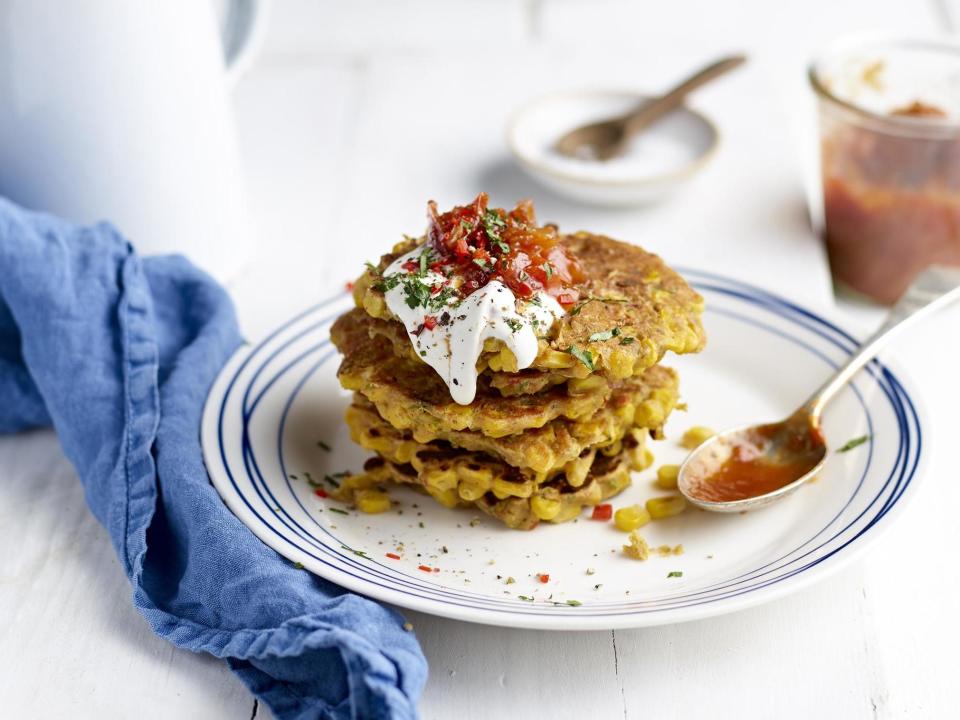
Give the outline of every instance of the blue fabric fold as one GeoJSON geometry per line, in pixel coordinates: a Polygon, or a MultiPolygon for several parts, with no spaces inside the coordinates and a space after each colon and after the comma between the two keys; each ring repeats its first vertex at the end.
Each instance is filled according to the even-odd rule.
{"type": "Polygon", "coordinates": [[[156,633],[182,648],[224,658],[248,687],[280,718],[413,718],[426,675],[426,662],[413,634],[404,630],[400,615],[297,568],[264,545],[229,512],[206,477],[199,441],[199,425],[205,396],[217,372],[241,342],[230,298],[214,281],[181,257],[139,258],[117,231],[107,224],[81,228],[50,216],[26,211],[0,198],[0,433],[52,425],[81,480],[90,509],[107,530],[133,587],[133,602],[156,633]]]}

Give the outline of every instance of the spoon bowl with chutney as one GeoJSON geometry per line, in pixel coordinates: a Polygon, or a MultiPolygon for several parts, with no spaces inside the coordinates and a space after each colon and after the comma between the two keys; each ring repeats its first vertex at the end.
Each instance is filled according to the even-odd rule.
{"type": "Polygon", "coordinates": [[[877,355],[895,333],[908,324],[928,315],[960,298],[960,270],[934,266],[921,273],[894,307],[881,327],[853,353],[848,361],[787,419],[773,423],[737,427],[713,436],[693,450],[681,466],[677,481],[677,487],[690,503],[706,510],[723,513],[742,512],[766,506],[792,493],[820,473],[830,452],[821,427],[822,413],[829,401],[871,360],[877,355]]]}

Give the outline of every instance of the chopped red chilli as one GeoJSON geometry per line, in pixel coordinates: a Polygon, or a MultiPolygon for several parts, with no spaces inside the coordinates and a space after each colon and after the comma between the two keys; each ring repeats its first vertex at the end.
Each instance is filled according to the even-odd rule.
{"type": "Polygon", "coordinates": [[[548,574],[542,573],[537,575],[537,580],[538,578],[539,582],[544,584],[548,583],[550,579],[550,575],[548,574]]]}
{"type": "MultiPolygon", "coordinates": [[[[456,291],[464,298],[494,279],[501,281],[519,298],[528,299],[541,290],[556,298],[561,305],[570,306],[579,299],[578,291],[574,286],[585,278],[575,259],[561,242],[555,226],[538,226],[531,200],[521,201],[512,211],[488,207],[488,196],[481,192],[473,202],[441,214],[432,200],[428,205],[427,243],[431,250],[429,268],[448,277],[463,278],[456,291]]],[[[412,272],[418,270],[415,261],[409,261],[401,267],[412,272]]]]}
{"type": "Polygon", "coordinates": [[[387,552],[389,553],[385,553],[386,557],[397,560],[401,559],[400,555],[396,554],[397,553],[387,552]]]}
{"type": "Polygon", "coordinates": [[[594,507],[591,517],[594,520],[606,521],[611,519],[612,515],[612,504],[600,504],[594,507]]]}
{"type": "Polygon", "coordinates": [[[328,493],[322,488],[317,488],[313,491],[315,495],[321,498],[326,498],[328,497],[328,493]]]}

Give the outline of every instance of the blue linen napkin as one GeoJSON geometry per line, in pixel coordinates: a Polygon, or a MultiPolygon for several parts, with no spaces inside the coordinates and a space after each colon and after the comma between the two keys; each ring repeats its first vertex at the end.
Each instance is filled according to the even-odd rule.
{"type": "Polygon", "coordinates": [[[418,645],[397,614],[297,568],[264,545],[229,512],[206,477],[199,441],[199,424],[206,393],[220,367],[241,342],[230,298],[213,280],[180,257],[140,258],[112,226],[77,227],[50,216],[26,211],[0,198],[0,433],[52,425],[83,484],[90,509],[107,530],[133,587],[133,602],[156,633],[184,649],[222,657],[256,695],[265,701],[278,718],[415,718],[415,704],[426,678],[426,663],[418,645]]]}

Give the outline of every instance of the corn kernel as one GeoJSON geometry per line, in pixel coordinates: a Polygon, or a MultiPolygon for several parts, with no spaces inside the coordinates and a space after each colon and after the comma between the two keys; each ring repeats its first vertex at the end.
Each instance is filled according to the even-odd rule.
{"type": "Polygon", "coordinates": [[[650,513],[644,508],[636,505],[619,508],[614,515],[614,523],[617,528],[624,532],[631,532],[648,523],[651,518],[650,513]]]}
{"type": "Polygon", "coordinates": [[[688,429],[683,435],[680,442],[681,446],[687,449],[692,450],[696,448],[715,434],[710,428],[702,426],[695,426],[688,429]]]}
{"type": "Polygon", "coordinates": [[[544,352],[538,360],[539,367],[554,369],[571,368],[577,361],[573,356],[567,353],[549,349],[544,352]]]}
{"type": "Polygon", "coordinates": [[[618,440],[608,445],[600,448],[600,452],[607,457],[613,457],[620,454],[623,448],[622,440],[618,440]]]}
{"type": "Polygon", "coordinates": [[[396,461],[401,464],[410,463],[415,453],[420,447],[417,443],[410,441],[401,441],[396,447],[394,452],[396,461]]]}
{"type": "Polygon", "coordinates": [[[630,402],[626,402],[621,405],[616,406],[614,411],[616,416],[620,419],[626,422],[633,422],[636,414],[636,407],[634,403],[630,402]]]}
{"type": "Polygon", "coordinates": [[[579,503],[564,504],[556,516],[552,518],[552,522],[561,523],[572,519],[578,516],[582,510],[582,505],[579,503]]]}
{"type": "Polygon", "coordinates": [[[369,514],[375,514],[385,512],[390,509],[391,502],[389,496],[385,493],[379,490],[361,490],[356,493],[355,500],[355,504],[360,511],[369,514]]]}
{"type": "Polygon", "coordinates": [[[679,470],[679,465],[671,464],[666,464],[657,469],[657,478],[654,484],[659,488],[666,490],[676,489],[679,470]]]}
{"type": "Polygon", "coordinates": [[[607,359],[607,363],[612,375],[618,379],[624,379],[633,375],[634,363],[634,358],[632,354],[620,349],[615,349],[609,355],[607,359]]]}
{"type": "Polygon", "coordinates": [[[368,489],[377,484],[378,480],[369,473],[359,473],[361,474],[349,475],[341,479],[340,484],[340,491],[356,491],[368,489]]]}
{"type": "Polygon", "coordinates": [[[382,317],[385,313],[385,303],[383,297],[377,293],[367,292],[363,298],[363,307],[368,314],[374,317],[382,317]]]}
{"type": "Polygon", "coordinates": [[[427,491],[437,502],[448,508],[455,508],[459,503],[459,498],[455,490],[439,490],[428,486],[427,491]]]}
{"type": "Polygon", "coordinates": [[[422,475],[424,485],[429,488],[433,488],[439,491],[447,491],[456,489],[458,484],[457,474],[452,467],[446,470],[440,469],[425,470],[422,475]]]}
{"type": "Polygon", "coordinates": [[[641,427],[655,428],[661,426],[664,422],[668,413],[667,410],[669,406],[665,406],[663,403],[656,399],[646,399],[637,408],[634,418],[634,424],[641,427]]]}
{"type": "Polygon", "coordinates": [[[472,467],[470,462],[464,463],[458,463],[457,470],[458,475],[461,480],[471,482],[488,487],[492,474],[490,468],[479,465],[473,465],[472,467]]]}
{"type": "Polygon", "coordinates": [[[564,465],[564,475],[567,482],[571,487],[580,487],[585,482],[593,463],[595,456],[595,451],[592,450],[582,456],[570,461],[564,465]]]}
{"type": "Polygon", "coordinates": [[[530,501],[531,509],[537,517],[543,520],[551,520],[557,516],[562,507],[561,501],[549,499],[539,496],[535,496],[530,501]]]}
{"type": "Polygon", "coordinates": [[[653,465],[655,461],[655,457],[652,451],[647,447],[643,447],[643,459],[642,461],[643,467],[639,469],[645,469],[653,465]]]}
{"type": "Polygon", "coordinates": [[[505,346],[500,349],[500,359],[501,369],[506,372],[517,373],[519,369],[516,357],[508,347],[505,346]]]}
{"type": "Polygon", "coordinates": [[[492,489],[495,496],[499,499],[504,499],[511,496],[515,497],[524,498],[529,497],[532,493],[533,487],[531,482],[514,482],[498,478],[494,480],[492,489]]]}
{"type": "Polygon", "coordinates": [[[667,496],[648,499],[645,505],[652,519],[661,519],[671,517],[680,514],[686,507],[686,500],[680,495],[667,496]]]}
{"type": "Polygon", "coordinates": [[[461,480],[457,487],[457,493],[461,499],[471,502],[476,501],[485,495],[490,485],[489,481],[486,477],[479,480],[470,478],[461,480]]]}
{"type": "Polygon", "coordinates": [[[615,494],[623,490],[631,484],[631,475],[627,468],[621,467],[615,474],[608,476],[605,481],[606,489],[610,494],[615,494]]]}
{"type": "Polygon", "coordinates": [[[605,389],[607,385],[605,378],[599,375],[591,375],[585,378],[574,378],[568,381],[567,386],[568,395],[575,396],[587,394],[605,389]]]}

